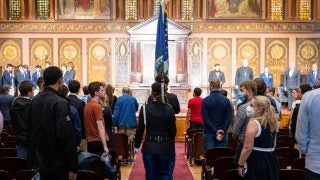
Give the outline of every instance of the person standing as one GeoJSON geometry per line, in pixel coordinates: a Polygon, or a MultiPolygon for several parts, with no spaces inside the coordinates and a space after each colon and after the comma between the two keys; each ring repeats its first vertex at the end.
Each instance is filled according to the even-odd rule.
{"type": "Polygon", "coordinates": [[[295,136],[300,152],[305,155],[305,180],[316,180],[320,179],[320,131],[319,132],[320,126],[320,120],[319,122],[320,113],[319,109],[320,103],[320,88],[307,92],[303,96],[301,102],[297,121],[296,132],[295,136]]]}
{"type": "Polygon", "coordinates": [[[5,86],[0,89],[0,112],[1,110],[3,117],[5,126],[6,124],[11,124],[11,118],[10,111],[12,102],[14,98],[15,97],[9,94],[11,87],[9,86],[5,86]]]}
{"type": "Polygon", "coordinates": [[[201,109],[202,100],[204,100],[201,97],[202,90],[199,88],[195,88],[193,94],[193,98],[188,101],[187,121],[188,122],[190,123],[190,129],[203,129],[203,123],[201,109]]]}
{"type": "Polygon", "coordinates": [[[67,81],[67,77],[68,73],[67,70],[67,66],[64,62],[62,65],[61,63],[61,67],[63,82],[64,84],[68,84],[66,83],[67,81]]]}
{"type": "Polygon", "coordinates": [[[33,168],[39,167],[39,172],[42,179],[57,180],[76,179],[77,165],[77,152],[76,143],[69,111],[69,100],[58,92],[59,88],[62,83],[62,72],[57,66],[50,66],[44,70],[43,77],[45,82],[45,86],[43,92],[34,97],[31,104],[30,117],[30,138],[28,154],[28,159],[29,165],[33,168]]]}
{"type": "Polygon", "coordinates": [[[34,86],[34,88],[37,88],[37,82],[39,78],[43,76],[42,71],[42,69],[40,65],[36,65],[35,69],[36,67],[36,73],[35,71],[32,75],[32,82],[34,86]]]}
{"type": "Polygon", "coordinates": [[[265,65],[264,72],[260,74],[260,79],[262,79],[265,83],[267,87],[273,87],[273,76],[270,72],[269,74],[269,68],[270,67],[266,66],[265,65]]]}
{"type": "Polygon", "coordinates": [[[173,171],[175,164],[175,146],[176,126],[176,122],[175,113],[170,105],[162,102],[161,91],[161,83],[156,82],[151,85],[152,91],[151,93],[155,100],[145,105],[140,109],[139,118],[139,123],[136,132],[135,144],[134,145],[136,153],[140,151],[140,148],[144,132],[146,132],[145,140],[142,147],[143,159],[146,175],[145,175],[147,180],[160,179],[173,179],[173,171]]]}
{"type": "Polygon", "coordinates": [[[232,110],[230,102],[226,97],[221,94],[220,89],[220,80],[216,79],[210,82],[210,88],[211,92],[209,96],[203,99],[201,107],[203,121],[204,123],[204,144],[206,152],[209,148],[221,147],[227,147],[227,131],[231,121],[232,115],[232,110]]]}
{"type": "Polygon", "coordinates": [[[30,126],[29,112],[34,90],[33,85],[33,84],[27,81],[23,81],[20,85],[19,88],[20,96],[16,97],[13,101],[12,103],[10,112],[13,126],[16,130],[16,141],[17,157],[24,159],[27,159],[28,150],[29,128],[30,130],[29,124],[30,126]]]}
{"type": "Polygon", "coordinates": [[[87,148],[88,152],[101,156],[104,153],[108,153],[109,151],[108,146],[107,148],[108,135],[106,134],[104,118],[103,119],[102,107],[99,103],[106,95],[104,84],[100,82],[96,81],[92,82],[88,85],[88,89],[91,97],[90,99],[85,106],[84,113],[84,125],[87,142],[87,148]]]}
{"type": "Polygon", "coordinates": [[[295,67],[295,62],[293,61],[292,60],[289,64],[289,68],[285,71],[284,76],[284,90],[287,91],[288,97],[288,109],[291,110],[293,100],[292,93],[293,89],[295,88],[299,88],[300,86],[300,71],[296,68],[295,67]]]}
{"type": "Polygon", "coordinates": [[[253,72],[252,68],[248,66],[248,60],[246,59],[243,60],[243,65],[237,69],[236,73],[235,82],[235,87],[238,88],[240,84],[244,81],[249,80],[253,80],[253,72]]]}
{"type": "Polygon", "coordinates": [[[275,180],[279,179],[280,169],[278,159],[275,150],[275,142],[277,126],[277,118],[275,114],[275,111],[268,98],[264,96],[255,96],[251,101],[249,106],[246,109],[246,113],[249,118],[251,118],[248,124],[246,129],[244,145],[242,149],[240,157],[238,163],[238,174],[246,179],[251,180],[275,180]],[[245,173],[244,167],[247,168],[247,172],[245,173]]]}
{"type": "Polygon", "coordinates": [[[28,76],[22,64],[20,66],[19,64],[19,69],[16,74],[17,88],[19,89],[20,84],[24,81],[28,81],[28,76]]]}
{"type": "Polygon", "coordinates": [[[65,83],[68,84],[70,81],[75,79],[75,73],[74,66],[73,62],[68,62],[67,67],[67,74],[65,83]]]}
{"type": "Polygon", "coordinates": [[[6,69],[3,73],[2,80],[1,85],[2,83],[2,87],[9,86],[7,87],[11,87],[9,92],[10,95],[14,96],[15,92],[15,87],[16,89],[14,74],[13,69],[13,65],[11,64],[7,64],[7,68],[6,69]]]}
{"type": "Polygon", "coordinates": [[[225,76],[223,72],[221,71],[220,70],[220,65],[218,64],[213,65],[215,66],[215,70],[210,72],[209,75],[209,82],[215,79],[219,79],[220,83],[222,84],[220,84],[221,86],[219,87],[223,87],[222,86],[225,82],[225,76]]]}
{"type": "Polygon", "coordinates": [[[317,64],[312,64],[312,69],[308,72],[307,77],[308,75],[308,83],[311,87],[315,88],[317,84],[317,81],[320,75],[320,72],[319,72],[317,64]]]}

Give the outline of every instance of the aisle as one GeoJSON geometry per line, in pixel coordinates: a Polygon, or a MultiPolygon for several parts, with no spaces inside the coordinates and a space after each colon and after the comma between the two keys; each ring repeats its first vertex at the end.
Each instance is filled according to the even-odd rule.
{"type": "MultiPolygon", "coordinates": [[[[176,143],[176,160],[174,172],[174,178],[172,179],[179,180],[193,180],[193,178],[186,161],[184,157],[184,144],[182,143],[176,143]]],[[[140,180],[145,179],[145,174],[143,162],[141,153],[139,153],[138,156],[137,156],[134,164],[129,177],[129,180],[140,180]]]]}

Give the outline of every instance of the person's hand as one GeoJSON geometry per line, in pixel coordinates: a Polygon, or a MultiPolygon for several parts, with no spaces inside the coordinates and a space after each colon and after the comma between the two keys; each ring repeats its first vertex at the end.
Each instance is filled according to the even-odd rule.
{"type": "Polygon", "coordinates": [[[113,127],[113,132],[116,133],[117,133],[117,127],[113,127]]]}
{"type": "Polygon", "coordinates": [[[69,172],[69,180],[76,180],[77,178],[77,174],[73,172],[69,172]]]}
{"type": "Polygon", "coordinates": [[[216,133],[216,139],[217,141],[221,141],[222,140],[224,135],[224,131],[222,130],[218,130],[216,133]]]}
{"type": "Polygon", "coordinates": [[[108,147],[104,147],[104,154],[108,154],[109,150],[108,147]]]}
{"type": "Polygon", "coordinates": [[[238,167],[238,175],[242,177],[244,177],[243,172],[242,174],[243,170],[243,167],[238,167]]]}
{"type": "Polygon", "coordinates": [[[140,152],[141,150],[141,148],[134,148],[134,153],[136,153],[136,154],[140,152]]]}

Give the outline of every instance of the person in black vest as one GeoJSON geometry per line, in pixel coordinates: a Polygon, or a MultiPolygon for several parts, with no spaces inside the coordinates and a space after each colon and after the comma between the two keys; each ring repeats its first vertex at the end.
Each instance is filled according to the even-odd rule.
{"type": "Polygon", "coordinates": [[[174,165],[175,163],[175,147],[176,125],[176,121],[175,114],[171,106],[167,104],[162,102],[161,97],[161,83],[156,82],[151,85],[152,91],[152,95],[155,99],[151,103],[144,105],[141,109],[139,115],[139,121],[138,126],[136,130],[135,143],[134,147],[136,153],[140,151],[140,147],[142,139],[145,130],[146,128],[146,134],[145,141],[143,144],[142,149],[144,165],[146,173],[146,179],[149,180],[158,178],[159,179],[172,179],[174,165]]]}

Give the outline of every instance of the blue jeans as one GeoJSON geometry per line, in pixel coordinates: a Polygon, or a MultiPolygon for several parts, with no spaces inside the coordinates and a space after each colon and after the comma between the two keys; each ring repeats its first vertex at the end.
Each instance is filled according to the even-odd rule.
{"type": "Polygon", "coordinates": [[[227,147],[227,136],[226,134],[224,135],[222,140],[221,141],[217,141],[216,138],[216,134],[204,134],[204,141],[205,151],[207,151],[209,149],[219,147],[227,147]]]}
{"type": "Polygon", "coordinates": [[[148,154],[144,153],[143,156],[144,165],[146,174],[146,180],[172,180],[173,178],[173,172],[175,160],[175,158],[174,160],[175,154],[166,154],[162,155],[148,154]]]}
{"type": "Polygon", "coordinates": [[[318,174],[307,169],[305,169],[305,180],[319,180],[320,178],[320,174],[318,174]]]}
{"type": "Polygon", "coordinates": [[[17,155],[17,157],[24,159],[26,159],[27,161],[28,149],[26,146],[16,145],[17,155]]]}

